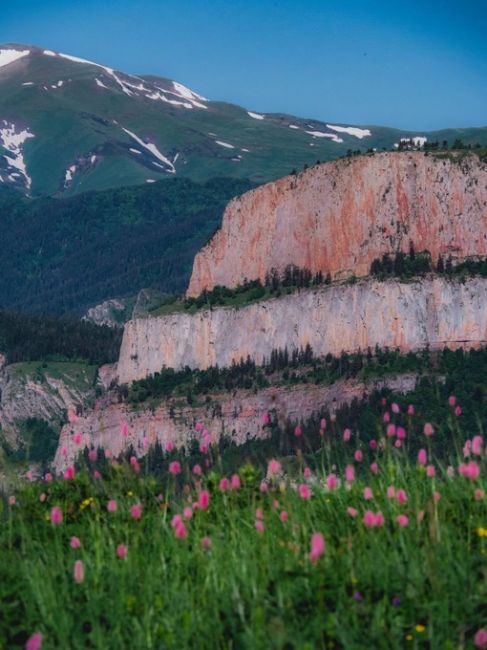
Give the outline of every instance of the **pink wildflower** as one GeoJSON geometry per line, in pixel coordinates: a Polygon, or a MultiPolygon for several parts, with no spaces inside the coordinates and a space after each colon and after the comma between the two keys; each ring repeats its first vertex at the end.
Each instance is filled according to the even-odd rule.
{"type": "Polygon", "coordinates": [[[176,538],[181,539],[185,539],[187,536],[187,530],[185,525],[184,522],[180,521],[174,528],[176,538]]]}
{"type": "Polygon", "coordinates": [[[382,512],[379,512],[375,514],[375,526],[378,527],[382,527],[384,524],[385,520],[382,512]]]}
{"type": "Polygon", "coordinates": [[[174,449],[174,443],[170,440],[166,442],[165,446],[165,450],[167,453],[171,453],[174,449]]]}
{"type": "Polygon", "coordinates": [[[82,440],[82,434],[79,432],[78,432],[73,435],[73,440],[76,445],[77,445],[81,444],[82,440]]]}
{"type": "Polygon", "coordinates": [[[396,521],[401,527],[405,527],[408,526],[409,522],[409,520],[407,516],[403,514],[396,516],[396,521]]]}
{"type": "Polygon", "coordinates": [[[405,440],[406,438],[406,431],[403,426],[398,426],[396,430],[396,434],[398,439],[401,440],[405,440]]]}
{"type": "Polygon", "coordinates": [[[121,435],[125,438],[127,438],[129,434],[129,430],[128,423],[126,422],[122,422],[121,425],[121,435]]]}
{"type": "Polygon", "coordinates": [[[68,466],[64,473],[64,479],[66,480],[70,480],[74,479],[75,475],[75,471],[73,466],[68,466]]]}
{"type": "Polygon", "coordinates": [[[54,506],[51,510],[50,517],[51,523],[55,525],[58,525],[62,523],[63,518],[63,514],[61,508],[57,506],[54,506]]]}
{"type": "Polygon", "coordinates": [[[80,584],[84,582],[85,574],[83,561],[81,560],[77,560],[74,565],[73,574],[74,579],[77,584],[80,584]]]}
{"type": "Polygon", "coordinates": [[[203,443],[201,443],[199,447],[199,450],[201,454],[207,454],[209,450],[209,446],[207,444],[203,443]]]}
{"type": "Polygon", "coordinates": [[[127,556],[128,552],[128,547],[124,544],[122,543],[117,546],[116,552],[117,556],[121,559],[123,559],[127,556]]]}
{"type": "Polygon", "coordinates": [[[264,516],[262,509],[258,508],[256,509],[255,518],[258,520],[263,520],[264,516]]]}
{"type": "Polygon", "coordinates": [[[370,466],[370,468],[371,472],[375,475],[377,475],[379,471],[379,468],[377,462],[373,462],[370,466]]]}
{"type": "Polygon", "coordinates": [[[47,497],[46,492],[45,494],[44,492],[39,495],[39,500],[41,503],[45,502],[45,501],[47,497]]]}
{"type": "Polygon", "coordinates": [[[355,518],[358,514],[358,510],[352,507],[347,507],[347,513],[353,518],[355,518]]]}
{"type": "Polygon", "coordinates": [[[471,454],[472,444],[471,440],[467,440],[463,448],[463,454],[464,458],[466,458],[470,457],[471,454]]]}
{"type": "Polygon", "coordinates": [[[182,516],[179,514],[175,514],[177,515],[174,515],[171,521],[171,527],[174,528],[175,528],[183,522],[182,516]]]}
{"type": "Polygon", "coordinates": [[[178,461],[174,461],[170,463],[169,468],[169,472],[174,475],[180,474],[181,470],[181,465],[178,461]]]}
{"type": "Polygon", "coordinates": [[[456,402],[456,397],[454,395],[450,395],[448,399],[448,403],[451,407],[455,406],[456,402]]]}
{"type": "Polygon", "coordinates": [[[33,481],[33,472],[32,470],[28,470],[26,473],[26,477],[29,481],[33,481]]]}
{"type": "Polygon", "coordinates": [[[396,439],[394,443],[394,447],[399,448],[401,448],[402,444],[402,441],[400,439],[396,439]]]}
{"type": "Polygon", "coordinates": [[[309,557],[311,562],[314,563],[325,553],[325,541],[322,534],[316,532],[312,534],[311,543],[311,547],[309,557]]]}
{"type": "Polygon", "coordinates": [[[130,512],[133,519],[138,520],[141,518],[142,512],[142,504],[138,503],[131,506],[130,512]]]}
{"type": "Polygon", "coordinates": [[[330,474],[326,479],[326,483],[327,487],[331,490],[334,490],[337,486],[337,478],[335,474],[330,474]]]}
{"type": "Polygon", "coordinates": [[[229,480],[225,477],[221,479],[219,483],[219,487],[222,492],[224,492],[228,490],[230,486],[229,480]]]}
{"type": "Polygon", "coordinates": [[[294,433],[295,437],[300,437],[302,434],[302,430],[300,426],[298,425],[297,425],[294,430],[294,433]]]}
{"type": "Polygon", "coordinates": [[[70,547],[73,549],[77,549],[81,547],[81,542],[78,537],[74,536],[72,536],[70,540],[70,547]]]}
{"type": "Polygon", "coordinates": [[[44,480],[47,482],[51,482],[53,479],[53,477],[51,473],[47,472],[44,477],[44,480]]]}
{"type": "Polygon", "coordinates": [[[419,450],[417,460],[419,465],[425,465],[427,462],[427,454],[426,450],[422,448],[422,449],[419,450]]]}
{"type": "Polygon", "coordinates": [[[472,451],[474,455],[480,455],[482,454],[483,446],[483,437],[479,435],[477,435],[473,437],[472,442],[472,451]]]}
{"type": "Polygon", "coordinates": [[[269,413],[268,412],[264,412],[262,415],[262,422],[264,426],[268,425],[270,421],[269,413]]]}
{"type": "Polygon", "coordinates": [[[206,510],[209,506],[210,502],[210,495],[208,491],[204,490],[199,493],[198,502],[198,508],[202,510],[206,510]]]}
{"type": "Polygon", "coordinates": [[[369,487],[365,487],[363,493],[363,494],[365,500],[369,500],[373,499],[373,492],[371,488],[369,487]]]}
{"type": "Polygon", "coordinates": [[[348,442],[351,438],[352,431],[348,428],[346,428],[343,433],[343,440],[346,442],[348,442]]]}
{"type": "Polygon", "coordinates": [[[304,468],[303,474],[305,478],[310,478],[312,476],[312,472],[310,468],[309,467],[305,467],[307,468],[304,468]]]}
{"type": "Polygon", "coordinates": [[[405,491],[403,489],[399,489],[396,493],[396,498],[399,503],[402,504],[406,503],[408,499],[407,500],[407,495],[405,491]]]}
{"type": "Polygon", "coordinates": [[[202,469],[200,465],[199,464],[195,464],[193,467],[192,472],[197,476],[201,476],[202,472],[202,469]]]}
{"type": "Polygon", "coordinates": [[[474,493],[475,499],[479,501],[483,499],[484,497],[484,492],[482,489],[478,488],[477,488],[474,493]]]}
{"type": "Polygon", "coordinates": [[[398,404],[396,403],[392,403],[391,405],[391,409],[394,414],[396,414],[400,413],[400,408],[398,404]]]}
{"type": "Polygon", "coordinates": [[[69,406],[67,416],[68,414],[68,419],[69,423],[74,424],[78,421],[78,417],[73,407],[70,407],[69,406]]]}
{"type": "Polygon", "coordinates": [[[482,649],[480,650],[485,650],[487,647],[487,629],[481,628],[476,633],[474,637],[474,643],[476,647],[482,649]]]}
{"type": "Polygon", "coordinates": [[[298,488],[299,496],[303,499],[308,500],[310,499],[312,495],[310,487],[306,484],[300,484],[298,488]]]}
{"type": "Polygon", "coordinates": [[[322,418],[320,422],[320,426],[321,430],[325,431],[327,426],[327,422],[325,418],[322,418]]]}
{"type": "Polygon", "coordinates": [[[356,450],[354,456],[355,461],[357,462],[361,462],[363,458],[363,454],[361,450],[356,450]]]}
{"type": "Polygon", "coordinates": [[[375,450],[377,447],[377,440],[373,439],[372,438],[369,442],[369,445],[370,449],[375,450]]]}
{"type": "Polygon", "coordinates": [[[64,458],[65,457],[68,455],[68,450],[66,446],[62,446],[64,447],[61,447],[61,454],[64,458]]]}
{"type": "Polygon", "coordinates": [[[91,462],[95,462],[97,459],[97,452],[95,449],[91,449],[88,454],[88,457],[91,462]]]}
{"type": "Polygon", "coordinates": [[[109,500],[107,504],[107,510],[109,513],[113,513],[117,511],[118,506],[117,501],[112,499],[113,500],[109,500]]]}
{"type": "Polygon", "coordinates": [[[392,423],[387,424],[386,433],[388,437],[392,437],[395,436],[396,432],[396,425],[392,423]]]}
{"type": "Polygon", "coordinates": [[[183,511],[183,515],[185,519],[191,519],[193,515],[193,510],[192,508],[188,506],[189,507],[185,507],[183,511]]]}
{"type": "Polygon", "coordinates": [[[281,511],[280,516],[279,514],[281,522],[285,523],[288,519],[288,515],[287,511],[283,511],[285,510],[281,511]]]}
{"type": "Polygon", "coordinates": [[[39,632],[35,632],[37,633],[32,634],[27,641],[25,646],[25,650],[40,650],[42,645],[43,639],[43,635],[39,632]]]}
{"type": "Polygon", "coordinates": [[[476,461],[473,460],[466,464],[461,464],[459,467],[459,473],[463,476],[467,477],[471,480],[476,480],[480,474],[480,470],[479,466],[476,461]]]}
{"type": "Polygon", "coordinates": [[[241,480],[239,475],[237,474],[233,474],[231,478],[231,486],[232,490],[236,490],[240,489],[241,485],[241,480]]]}
{"type": "Polygon", "coordinates": [[[390,498],[395,498],[396,494],[395,487],[393,486],[388,486],[387,491],[387,497],[390,498]]]}
{"type": "Polygon", "coordinates": [[[433,425],[429,422],[424,424],[423,431],[424,435],[429,436],[433,435],[434,431],[433,425]]]}
{"type": "Polygon", "coordinates": [[[370,528],[374,526],[375,526],[375,514],[371,511],[369,510],[364,513],[363,522],[366,527],[370,528]]]}
{"type": "Polygon", "coordinates": [[[195,429],[197,432],[201,432],[202,431],[204,427],[202,423],[201,422],[197,422],[195,425],[195,429]]]}
{"type": "Polygon", "coordinates": [[[281,466],[280,462],[274,459],[271,459],[268,464],[267,474],[271,477],[274,476],[278,475],[281,471],[281,466]]]}
{"type": "Polygon", "coordinates": [[[209,550],[211,546],[211,538],[206,536],[201,539],[201,546],[203,550],[209,550]]]}
{"type": "Polygon", "coordinates": [[[276,498],[273,502],[273,505],[274,509],[279,509],[280,505],[280,503],[276,498]]]}
{"type": "Polygon", "coordinates": [[[256,520],[255,523],[255,528],[259,533],[263,533],[265,528],[262,520],[256,520]]]}
{"type": "Polygon", "coordinates": [[[436,473],[435,467],[432,465],[428,465],[426,469],[426,473],[429,478],[431,478],[435,477],[436,473]]]}
{"type": "Polygon", "coordinates": [[[347,482],[353,482],[355,478],[355,471],[353,466],[351,465],[347,465],[345,469],[345,477],[347,482]]]}
{"type": "Polygon", "coordinates": [[[262,481],[260,484],[259,488],[261,493],[267,493],[268,491],[268,485],[266,482],[262,481]]]}
{"type": "Polygon", "coordinates": [[[390,413],[386,411],[383,415],[383,422],[386,423],[390,422],[390,413]]]}
{"type": "Polygon", "coordinates": [[[460,405],[457,405],[454,410],[454,412],[455,416],[460,417],[462,413],[462,409],[460,405]]]}
{"type": "Polygon", "coordinates": [[[408,404],[407,414],[411,416],[414,415],[415,411],[414,405],[410,404],[409,406],[408,404]]]}
{"type": "Polygon", "coordinates": [[[130,459],[130,464],[133,470],[136,474],[139,474],[140,472],[140,465],[137,458],[134,456],[133,455],[130,459]]]}

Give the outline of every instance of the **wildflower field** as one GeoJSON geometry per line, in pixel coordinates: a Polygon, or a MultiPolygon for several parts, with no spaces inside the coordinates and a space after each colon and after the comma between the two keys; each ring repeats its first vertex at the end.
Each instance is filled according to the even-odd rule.
{"type": "Polygon", "coordinates": [[[294,453],[269,456],[260,463],[242,453],[240,466],[229,472],[209,432],[196,422],[195,434],[201,438],[200,461],[173,450],[161,461],[163,469],[152,475],[145,473],[143,460],[113,461],[95,470],[95,459],[57,479],[47,473],[42,479],[11,486],[2,501],[0,536],[0,648],[52,649],[277,648],[281,649],[342,648],[487,648],[487,550],[486,453],[480,419],[476,430],[465,430],[461,405],[450,395],[441,422],[424,421],[413,404],[382,398],[373,433],[342,428],[334,418],[320,420],[316,434],[321,443],[315,450],[308,449],[305,432],[299,425],[293,429],[294,453]]]}

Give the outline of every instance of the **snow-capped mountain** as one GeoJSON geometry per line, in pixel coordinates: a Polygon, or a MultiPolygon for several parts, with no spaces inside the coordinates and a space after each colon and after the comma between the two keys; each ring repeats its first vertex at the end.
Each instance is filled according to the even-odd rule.
{"type": "Polygon", "coordinates": [[[487,129],[448,130],[431,133],[411,133],[383,127],[342,125],[278,114],[263,114],[226,103],[210,100],[176,81],[154,76],[135,76],[70,55],[27,45],[0,45],[0,184],[11,185],[30,195],[69,195],[89,190],[155,182],[166,177],[178,175],[198,180],[219,176],[247,178],[257,183],[276,178],[317,160],[328,160],[344,155],[348,149],[391,149],[404,138],[416,138],[418,142],[462,138],[465,143],[487,143],[487,129]]]}

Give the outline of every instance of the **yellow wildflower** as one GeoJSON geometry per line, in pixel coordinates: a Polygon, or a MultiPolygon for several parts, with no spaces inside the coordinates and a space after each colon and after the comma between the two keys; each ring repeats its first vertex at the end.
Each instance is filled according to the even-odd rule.
{"type": "Polygon", "coordinates": [[[416,632],[420,633],[424,632],[426,628],[425,626],[421,624],[417,624],[415,627],[416,632]]]}

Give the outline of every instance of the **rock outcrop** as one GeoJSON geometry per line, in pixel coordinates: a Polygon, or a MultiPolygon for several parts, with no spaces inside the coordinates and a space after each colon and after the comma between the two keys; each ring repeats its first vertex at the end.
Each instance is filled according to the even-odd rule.
{"type": "Polygon", "coordinates": [[[226,209],[221,228],[196,257],[187,294],[194,297],[216,285],[232,287],[257,278],[263,281],[272,267],[282,272],[288,264],[330,275],[335,278],[367,275],[373,260],[385,253],[400,251],[409,252],[411,242],[417,251],[429,250],[434,260],[441,256],[456,258],[487,255],[487,164],[472,154],[456,160],[452,157],[438,157],[420,152],[404,152],[355,157],[319,165],[295,176],[289,176],[255,189],[233,200],[226,209]]]}
{"type": "Polygon", "coordinates": [[[216,365],[227,366],[249,356],[259,364],[275,349],[287,347],[289,351],[310,344],[316,356],[381,347],[399,348],[403,351],[415,350],[429,346],[433,348],[478,346],[487,342],[487,279],[473,278],[461,282],[440,277],[431,277],[410,282],[362,280],[353,284],[343,283],[312,290],[304,290],[281,298],[263,301],[240,308],[222,308],[200,311],[193,315],[178,313],[161,317],[132,320],[125,327],[118,367],[119,383],[128,383],[159,371],[165,366],[179,369],[184,367],[203,368],[216,365]]]}
{"type": "Polygon", "coordinates": [[[272,387],[264,389],[256,394],[252,391],[240,391],[213,395],[211,403],[204,406],[189,407],[184,400],[178,405],[175,400],[164,401],[154,409],[140,410],[131,409],[125,404],[120,404],[115,394],[110,394],[99,400],[95,408],[79,419],[74,426],[67,424],[62,430],[54,464],[57,471],[62,471],[73,462],[85,445],[110,451],[116,458],[131,445],[138,457],[143,456],[149,447],[159,441],[163,446],[170,441],[177,447],[186,446],[195,436],[195,422],[203,423],[211,433],[213,442],[217,442],[223,437],[239,445],[250,439],[263,439],[269,435],[269,428],[263,426],[262,417],[265,413],[272,413],[274,421],[281,427],[288,423],[293,424],[305,421],[324,410],[334,412],[341,406],[381,388],[387,387],[396,392],[409,392],[416,386],[416,376],[408,374],[361,382],[357,380],[347,380],[339,381],[330,386],[305,384],[288,387],[272,387]],[[83,432],[82,443],[76,445],[73,434],[76,430],[83,432]],[[128,437],[120,435],[123,423],[128,424],[128,437]]]}

